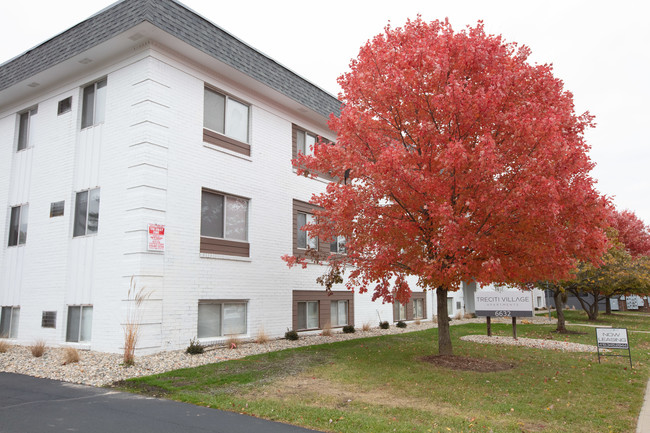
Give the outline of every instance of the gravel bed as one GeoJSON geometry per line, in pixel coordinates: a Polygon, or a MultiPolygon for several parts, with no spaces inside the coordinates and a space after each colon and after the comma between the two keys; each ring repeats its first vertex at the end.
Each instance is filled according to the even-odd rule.
{"type": "MultiPolygon", "coordinates": [[[[265,344],[247,343],[240,344],[236,349],[221,347],[208,349],[205,353],[197,355],[187,355],[184,350],[162,352],[152,355],[136,356],[135,365],[126,367],[122,365],[122,355],[92,351],[79,351],[80,362],[64,365],[64,348],[48,347],[42,357],[37,358],[32,356],[28,347],[14,345],[5,353],[0,353],[0,372],[8,372],[95,386],[103,386],[113,382],[130,378],[155,374],[177,369],[191,367],[246,357],[252,355],[291,348],[382,335],[398,334],[428,329],[436,326],[434,322],[428,321],[419,324],[409,323],[407,328],[398,328],[393,325],[387,330],[376,328],[366,331],[358,331],[353,334],[334,333],[331,337],[316,335],[302,335],[296,342],[283,339],[271,340],[265,344]]],[[[450,324],[455,325],[467,323],[486,323],[484,318],[452,320],[450,324]]],[[[519,323],[550,323],[547,318],[532,318],[519,323]]],[[[492,319],[493,323],[509,323],[510,319],[492,319]]]]}
{"type": "Polygon", "coordinates": [[[485,335],[467,335],[460,337],[461,340],[484,344],[497,344],[519,346],[523,346],[542,349],[556,350],[568,352],[597,352],[597,346],[554,340],[522,338],[515,339],[511,337],[495,336],[489,337],[485,335]]]}

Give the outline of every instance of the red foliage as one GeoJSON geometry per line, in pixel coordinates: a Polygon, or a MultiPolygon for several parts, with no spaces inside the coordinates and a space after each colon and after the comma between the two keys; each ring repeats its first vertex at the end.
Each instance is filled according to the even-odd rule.
{"type": "Polygon", "coordinates": [[[584,129],[593,126],[590,114],[575,115],[571,94],[563,89],[562,81],[553,77],[551,66],[527,64],[529,50],[485,33],[482,23],[456,34],[448,22],[424,22],[419,18],[398,29],[389,27],[362,47],[349,72],[339,78],[344,106],[340,118],[331,117],[329,125],[338,135],[334,145],[317,144],[314,156],[299,156],[293,163],[311,172],[328,172],[342,179],[349,168],[349,180],[328,185],[326,193],[312,197],[312,203],[322,207],[319,222],[308,227],[310,235],[328,239],[339,233],[347,238],[347,262],[356,267],[346,282],[350,289],[374,290],[374,299],[408,301],[411,291],[406,276],[417,276],[419,287],[458,290],[462,281],[522,283],[567,277],[577,260],[596,261],[606,247],[607,200],[596,191],[589,173],[593,166],[587,154],[588,147],[583,138],[584,129]]]}
{"type": "Polygon", "coordinates": [[[650,228],[631,211],[626,210],[621,212],[617,211],[612,212],[612,225],[618,232],[618,240],[625,245],[626,250],[634,257],[643,255],[650,256],[650,228]]]}

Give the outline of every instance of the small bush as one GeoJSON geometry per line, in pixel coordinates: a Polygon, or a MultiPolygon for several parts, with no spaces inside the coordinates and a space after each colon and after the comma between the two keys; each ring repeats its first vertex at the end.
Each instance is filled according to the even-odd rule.
{"type": "Polygon", "coordinates": [[[332,336],[332,330],[330,322],[327,322],[322,329],[321,335],[324,336],[328,337],[332,336]]]}
{"type": "Polygon", "coordinates": [[[381,321],[379,325],[380,329],[389,329],[390,324],[389,323],[388,321],[381,321]]]}
{"type": "Polygon", "coordinates": [[[406,328],[407,326],[407,324],[403,321],[398,321],[396,325],[399,328],[406,328]]]}
{"type": "Polygon", "coordinates": [[[344,334],[345,333],[355,333],[355,329],[353,325],[347,325],[342,328],[344,334]]]}
{"type": "Polygon", "coordinates": [[[64,349],[64,360],[63,365],[66,365],[74,363],[78,363],[80,360],[80,356],[79,352],[76,348],[70,347],[68,347],[64,349]]]}
{"type": "Polygon", "coordinates": [[[270,339],[268,335],[266,333],[263,328],[261,328],[256,337],[255,342],[258,344],[266,344],[270,339]]]}
{"type": "Polygon", "coordinates": [[[1,340],[0,341],[0,353],[5,353],[10,349],[11,345],[5,341],[1,340]]]}
{"type": "Polygon", "coordinates": [[[299,335],[298,335],[297,331],[293,330],[287,330],[287,332],[285,334],[285,339],[289,340],[294,341],[299,339],[299,335]]]}
{"type": "Polygon", "coordinates": [[[235,349],[239,346],[241,345],[241,341],[239,338],[232,336],[231,336],[227,339],[226,344],[226,346],[231,349],[235,349]]]}
{"type": "Polygon", "coordinates": [[[198,339],[190,339],[190,343],[186,350],[186,353],[193,355],[198,354],[203,354],[205,349],[203,345],[198,342],[198,339]]]}
{"type": "Polygon", "coordinates": [[[31,352],[31,354],[35,357],[41,357],[45,353],[46,345],[45,341],[43,340],[36,340],[29,348],[31,352]]]}
{"type": "Polygon", "coordinates": [[[367,332],[371,330],[371,324],[368,322],[367,322],[362,325],[362,331],[367,332]]]}

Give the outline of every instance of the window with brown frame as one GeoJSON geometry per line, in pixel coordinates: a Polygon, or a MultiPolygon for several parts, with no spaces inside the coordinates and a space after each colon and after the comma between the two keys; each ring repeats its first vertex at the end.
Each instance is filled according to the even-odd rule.
{"type": "Polygon", "coordinates": [[[201,230],[200,251],[204,253],[219,254],[244,257],[250,257],[250,245],[248,241],[248,211],[249,199],[203,189],[201,200],[201,230]]]}
{"type": "Polygon", "coordinates": [[[292,323],[293,329],[299,331],[317,329],[321,329],[329,324],[332,328],[342,327],[349,324],[354,325],[354,296],[352,292],[348,291],[332,291],[330,296],[326,291],[304,290],[293,290],[293,319],[292,323]]]}
{"type": "Polygon", "coordinates": [[[406,304],[402,304],[398,301],[394,301],[393,308],[393,321],[399,321],[421,319],[426,319],[427,315],[426,308],[426,292],[412,292],[410,301],[406,304]]]}
{"type": "Polygon", "coordinates": [[[207,142],[250,157],[250,144],[249,140],[250,118],[250,106],[230,96],[215,89],[206,86],[204,89],[204,118],[203,141],[207,142]]]}
{"type": "MultiPolygon", "coordinates": [[[[306,155],[313,155],[314,151],[314,147],[318,142],[318,136],[315,134],[299,127],[298,125],[292,124],[292,158],[296,158],[299,153],[306,155]]],[[[318,177],[331,181],[335,178],[328,174],[324,174],[318,173],[318,177]]]]}
{"type": "Polygon", "coordinates": [[[320,242],[318,237],[310,238],[307,233],[301,229],[306,224],[314,221],[313,211],[317,209],[317,207],[309,203],[293,199],[293,254],[297,257],[305,257],[307,249],[316,250],[320,256],[327,257],[330,253],[330,243],[326,242],[320,242]]]}

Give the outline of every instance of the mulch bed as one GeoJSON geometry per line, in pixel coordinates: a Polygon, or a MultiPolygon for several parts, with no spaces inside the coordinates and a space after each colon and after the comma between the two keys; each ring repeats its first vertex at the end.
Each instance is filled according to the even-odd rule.
{"type": "Polygon", "coordinates": [[[476,358],[448,355],[432,355],[420,358],[420,360],[440,367],[457,370],[480,372],[494,372],[507,370],[515,368],[517,364],[506,362],[498,361],[482,358],[476,358]]]}

